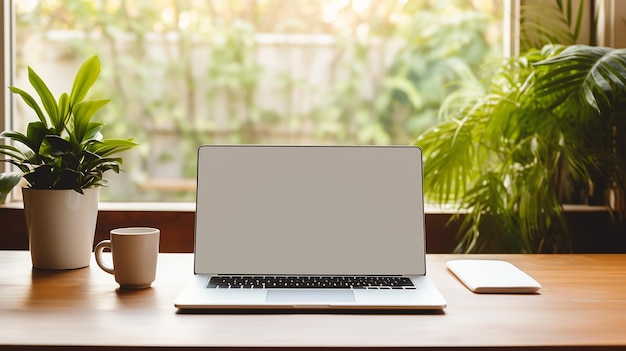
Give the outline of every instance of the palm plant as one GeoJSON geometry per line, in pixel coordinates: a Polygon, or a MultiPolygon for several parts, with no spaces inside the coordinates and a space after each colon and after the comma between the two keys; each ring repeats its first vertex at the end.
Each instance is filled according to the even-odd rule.
{"type": "Polygon", "coordinates": [[[100,73],[100,62],[97,56],[92,56],[83,63],[76,75],[70,94],[62,93],[57,101],[41,78],[29,66],[29,80],[41,100],[41,106],[28,92],[16,87],[9,87],[12,93],[19,95],[38,117],[37,121],[29,123],[26,133],[6,130],[0,136],[16,141],[15,145],[8,144],[0,145],[0,154],[6,156],[2,161],[15,165],[22,172],[6,173],[0,176],[0,194],[3,198],[19,181],[22,177],[28,182],[28,187],[38,189],[73,189],[81,194],[85,188],[105,186],[106,182],[103,178],[104,172],[109,171],[119,172],[122,159],[111,155],[132,148],[137,144],[130,139],[103,138],[101,131],[102,122],[93,120],[94,114],[110,101],[84,99],[100,73]]]}
{"type": "Polygon", "coordinates": [[[468,100],[466,95],[453,96],[442,111],[445,120],[419,137],[414,144],[423,148],[425,160],[425,189],[430,200],[442,203],[456,203],[460,211],[467,213],[460,230],[458,252],[567,252],[571,250],[568,230],[559,193],[564,170],[570,174],[573,183],[589,190],[589,184],[598,184],[604,180],[616,194],[623,194],[625,189],[623,175],[626,170],[626,108],[626,50],[580,45],[569,46],[547,45],[541,49],[532,50],[504,62],[485,91],[468,100]]]}
{"type": "MultiPolygon", "coordinates": [[[[582,27],[585,11],[585,7],[589,8],[594,5],[590,2],[586,1],[559,0],[547,1],[544,0],[533,3],[532,2],[521,5],[520,14],[520,47],[521,51],[526,51],[533,48],[538,48],[548,43],[573,44],[577,42],[582,32],[582,27]]],[[[591,26],[589,40],[593,43],[595,35],[594,30],[594,26],[591,26]]]]}

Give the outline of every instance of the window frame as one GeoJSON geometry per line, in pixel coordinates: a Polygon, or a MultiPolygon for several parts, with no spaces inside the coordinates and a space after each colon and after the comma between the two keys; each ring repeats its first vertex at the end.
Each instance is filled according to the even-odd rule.
{"type": "MultiPolygon", "coordinates": [[[[154,203],[102,202],[100,206],[95,242],[107,238],[110,229],[127,226],[152,226],[162,229],[161,252],[192,252],[195,217],[195,203],[154,203]]],[[[462,220],[462,216],[451,222],[454,212],[439,208],[427,207],[426,211],[427,253],[444,253],[453,251],[457,231],[462,220]]],[[[4,223],[0,237],[0,249],[28,249],[27,235],[23,218],[23,203],[15,201],[0,205],[0,223],[4,223]]],[[[0,9],[0,33],[4,40],[0,62],[3,68],[0,78],[4,87],[11,85],[14,68],[14,39],[13,27],[15,20],[13,0],[4,1],[0,9]]],[[[523,0],[505,0],[504,31],[503,35],[510,44],[504,46],[504,55],[514,55],[519,52],[519,29],[520,7],[523,0]]],[[[0,100],[4,113],[4,118],[0,119],[0,130],[10,129],[12,125],[13,100],[7,88],[3,90],[0,100]]],[[[569,210],[574,214],[586,213],[593,216],[602,215],[601,213],[579,208],[569,210]]],[[[604,18],[609,18],[613,13],[605,13],[604,0],[600,4],[604,18]]],[[[7,169],[7,163],[0,163],[0,171],[7,169]]],[[[585,223],[598,222],[589,220],[585,223]]],[[[607,35],[611,35],[608,28],[607,35]]],[[[585,216],[577,218],[589,218],[585,216]]]]}
{"type": "MultiPolygon", "coordinates": [[[[15,6],[16,0],[8,0],[3,2],[0,15],[0,20],[2,24],[0,31],[4,39],[3,51],[0,64],[4,67],[3,73],[0,77],[4,88],[13,85],[15,73],[15,38],[14,27],[16,24],[16,13],[15,6]]],[[[503,35],[504,43],[503,47],[505,57],[514,54],[514,48],[506,44],[507,43],[519,36],[519,28],[512,27],[508,30],[508,26],[518,22],[520,2],[524,0],[504,0],[504,21],[503,25],[505,28],[503,35]]],[[[10,93],[8,89],[4,89],[0,102],[4,112],[4,118],[0,119],[0,130],[4,130],[14,128],[13,117],[15,110],[16,99],[10,93]]],[[[177,202],[165,203],[151,203],[147,202],[137,203],[112,202],[106,206],[113,208],[118,208],[121,210],[138,210],[168,207],[174,209],[180,208],[177,202]]],[[[7,203],[17,202],[21,202],[21,198],[18,191],[15,191],[7,197],[7,203]]],[[[9,164],[2,162],[0,164],[0,172],[3,172],[11,168],[9,164]]]]}

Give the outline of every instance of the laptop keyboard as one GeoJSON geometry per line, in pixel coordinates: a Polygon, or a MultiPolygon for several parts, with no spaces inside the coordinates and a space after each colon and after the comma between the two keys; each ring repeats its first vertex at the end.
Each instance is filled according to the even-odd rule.
{"type": "Polygon", "coordinates": [[[219,275],[221,276],[212,276],[206,288],[228,288],[232,289],[251,288],[321,288],[344,289],[415,289],[414,283],[407,277],[393,276],[243,276],[219,275]]]}

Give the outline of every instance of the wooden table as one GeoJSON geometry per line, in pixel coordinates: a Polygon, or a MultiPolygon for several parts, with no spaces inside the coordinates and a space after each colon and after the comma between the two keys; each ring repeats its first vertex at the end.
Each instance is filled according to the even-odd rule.
{"type": "Polygon", "coordinates": [[[491,347],[544,348],[555,347],[596,349],[600,346],[626,348],[626,255],[518,255],[468,256],[475,258],[505,259],[526,271],[543,285],[539,295],[481,295],[470,292],[446,270],[445,262],[460,256],[448,255],[428,255],[427,262],[428,274],[448,301],[448,306],[442,314],[364,314],[294,313],[272,314],[263,313],[233,314],[179,314],[172,301],[192,272],[192,254],[160,254],[157,278],[152,288],[139,291],[122,291],[118,289],[113,277],[102,271],[93,263],[90,267],[73,271],[51,272],[32,269],[28,251],[0,251],[0,349],[39,350],[47,346],[58,349],[81,346],[75,349],[101,349],[107,347],[146,349],[153,347],[187,348],[256,347],[389,347],[455,349],[475,347],[491,347]]]}

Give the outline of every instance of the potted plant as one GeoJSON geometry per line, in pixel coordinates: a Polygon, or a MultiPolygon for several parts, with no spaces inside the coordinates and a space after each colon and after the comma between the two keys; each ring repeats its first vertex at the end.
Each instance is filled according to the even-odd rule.
{"type": "Polygon", "coordinates": [[[94,239],[100,187],[107,185],[103,176],[106,171],[119,172],[122,159],[111,155],[130,149],[136,145],[131,139],[105,139],[100,131],[104,123],[93,120],[94,115],[110,100],[91,100],[86,98],[88,92],[100,74],[100,62],[98,56],[92,56],[83,63],[76,74],[71,92],[61,94],[57,100],[40,77],[29,66],[28,71],[29,81],[41,101],[41,105],[27,92],[16,87],[9,87],[11,92],[18,95],[35,113],[38,119],[28,124],[26,132],[4,131],[0,136],[13,141],[13,144],[0,145],[0,154],[4,155],[3,161],[16,166],[20,172],[6,173],[0,178],[0,189],[4,194],[24,178],[26,185],[22,190],[31,257],[34,268],[53,269],[70,269],[88,266],[94,239]]]}
{"type": "Polygon", "coordinates": [[[447,118],[421,136],[414,143],[424,149],[425,193],[430,200],[441,203],[455,203],[464,217],[457,252],[571,252],[570,231],[565,220],[561,190],[563,181],[567,180],[588,192],[598,192],[598,184],[607,184],[606,193],[613,193],[614,202],[605,197],[602,203],[617,210],[624,210],[621,201],[625,190],[626,156],[626,50],[582,45],[547,45],[540,49],[531,49],[504,62],[485,89],[477,94],[475,86],[472,96],[460,94],[452,98],[442,112],[447,118]]]}

